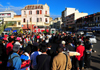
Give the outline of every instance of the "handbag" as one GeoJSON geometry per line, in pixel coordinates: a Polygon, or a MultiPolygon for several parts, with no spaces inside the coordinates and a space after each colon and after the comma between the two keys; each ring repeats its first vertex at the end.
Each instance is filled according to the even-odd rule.
{"type": "Polygon", "coordinates": [[[66,55],[66,63],[65,70],[66,70],[67,66],[68,59],[67,54],[63,53],[66,55]]]}

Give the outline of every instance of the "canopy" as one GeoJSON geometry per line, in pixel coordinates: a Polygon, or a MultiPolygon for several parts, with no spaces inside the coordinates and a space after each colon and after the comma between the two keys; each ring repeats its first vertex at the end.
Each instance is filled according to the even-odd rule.
{"type": "Polygon", "coordinates": [[[12,28],[7,28],[3,31],[8,31],[12,30],[12,28]]]}
{"type": "Polygon", "coordinates": [[[14,30],[13,33],[18,31],[16,30],[14,30]]]}

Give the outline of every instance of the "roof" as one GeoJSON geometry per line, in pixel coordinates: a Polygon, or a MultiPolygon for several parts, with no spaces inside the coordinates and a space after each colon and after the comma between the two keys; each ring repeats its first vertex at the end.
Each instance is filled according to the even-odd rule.
{"type": "Polygon", "coordinates": [[[34,9],[43,9],[43,4],[36,4],[34,5],[29,5],[25,6],[22,10],[34,9]]]}
{"type": "Polygon", "coordinates": [[[14,15],[14,18],[19,17],[21,17],[21,15],[14,15]]]}

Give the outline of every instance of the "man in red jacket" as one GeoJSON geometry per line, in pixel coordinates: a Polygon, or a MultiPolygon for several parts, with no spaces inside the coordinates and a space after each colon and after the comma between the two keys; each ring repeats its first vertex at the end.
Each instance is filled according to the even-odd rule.
{"type": "Polygon", "coordinates": [[[9,56],[13,50],[13,47],[14,39],[10,39],[9,42],[6,47],[6,54],[9,56]]]}
{"type": "Polygon", "coordinates": [[[82,70],[82,63],[84,54],[85,48],[86,47],[82,46],[80,41],[76,43],[78,44],[77,45],[76,52],[80,53],[80,56],[76,56],[76,62],[77,70],[79,70],[80,67],[80,70],[82,70]]]}

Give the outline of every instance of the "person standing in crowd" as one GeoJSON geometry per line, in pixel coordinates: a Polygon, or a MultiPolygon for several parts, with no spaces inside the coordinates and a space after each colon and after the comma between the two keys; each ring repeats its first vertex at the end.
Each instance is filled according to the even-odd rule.
{"type": "Polygon", "coordinates": [[[6,54],[9,56],[13,50],[13,47],[14,39],[10,38],[12,39],[9,39],[9,42],[6,47],[6,54]]]}
{"type": "Polygon", "coordinates": [[[69,52],[70,51],[75,51],[75,48],[72,46],[71,41],[72,40],[68,40],[68,45],[66,46],[69,52]]]}
{"type": "Polygon", "coordinates": [[[51,70],[51,65],[50,67],[51,63],[51,56],[47,55],[46,50],[47,48],[45,44],[42,44],[41,46],[41,50],[42,54],[37,56],[36,61],[37,59],[37,67],[38,69],[36,70],[51,70]]]}
{"type": "Polygon", "coordinates": [[[3,70],[2,68],[4,67],[3,64],[6,54],[5,56],[5,48],[3,44],[4,43],[0,43],[0,69],[3,70]]]}
{"type": "Polygon", "coordinates": [[[85,63],[86,69],[90,68],[90,63],[92,50],[93,46],[89,41],[89,37],[86,37],[86,40],[84,44],[85,46],[85,63]]]}
{"type": "MultiPolygon", "coordinates": [[[[71,51],[75,52],[75,47],[72,46],[71,41],[72,40],[68,40],[68,45],[65,47],[67,47],[67,51],[71,51]]],[[[70,56],[70,57],[72,64],[72,70],[75,68],[75,57],[74,56],[70,56]]]]}
{"type": "Polygon", "coordinates": [[[13,66],[11,68],[11,64],[8,62],[7,63],[7,67],[10,67],[10,69],[8,70],[20,70],[21,66],[21,62],[22,64],[20,56],[18,54],[20,50],[20,45],[16,44],[14,44],[13,49],[13,53],[8,57],[8,61],[9,61],[11,58],[13,62],[13,66]]]}
{"type": "Polygon", "coordinates": [[[82,64],[83,60],[83,59],[85,48],[86,47],[82,46],[80,41],[78,41],[77,44],[76,52],[80,53],[80,56],[76,56],[76,64],[77,70],[79,70],[80,67],[80,70],[82,70],[82,66],[83,62],[82,64]]]}
{"type": "Polygon", "coordinates": [[[35,42],[33,45],[34,49],[34,53],[33,51],[30,58],[31,60],[31,66],[32,70],[37,70],[37,66],[36,57],[42,53],[38,50],[41,50],[39,49],[39,45],[36,44],[35,46],[35,42]]]}
{"type": "Polygon", "coordinates": [[[71,61],[69,57],[69,56],[66,55],[62,53],[62,49],[63,51],[62,47],[58,46],[57,49],[57,51],[58,55],[54,57],[52,65],[52,70],[68,70],[72,68],[71,61]]]}

